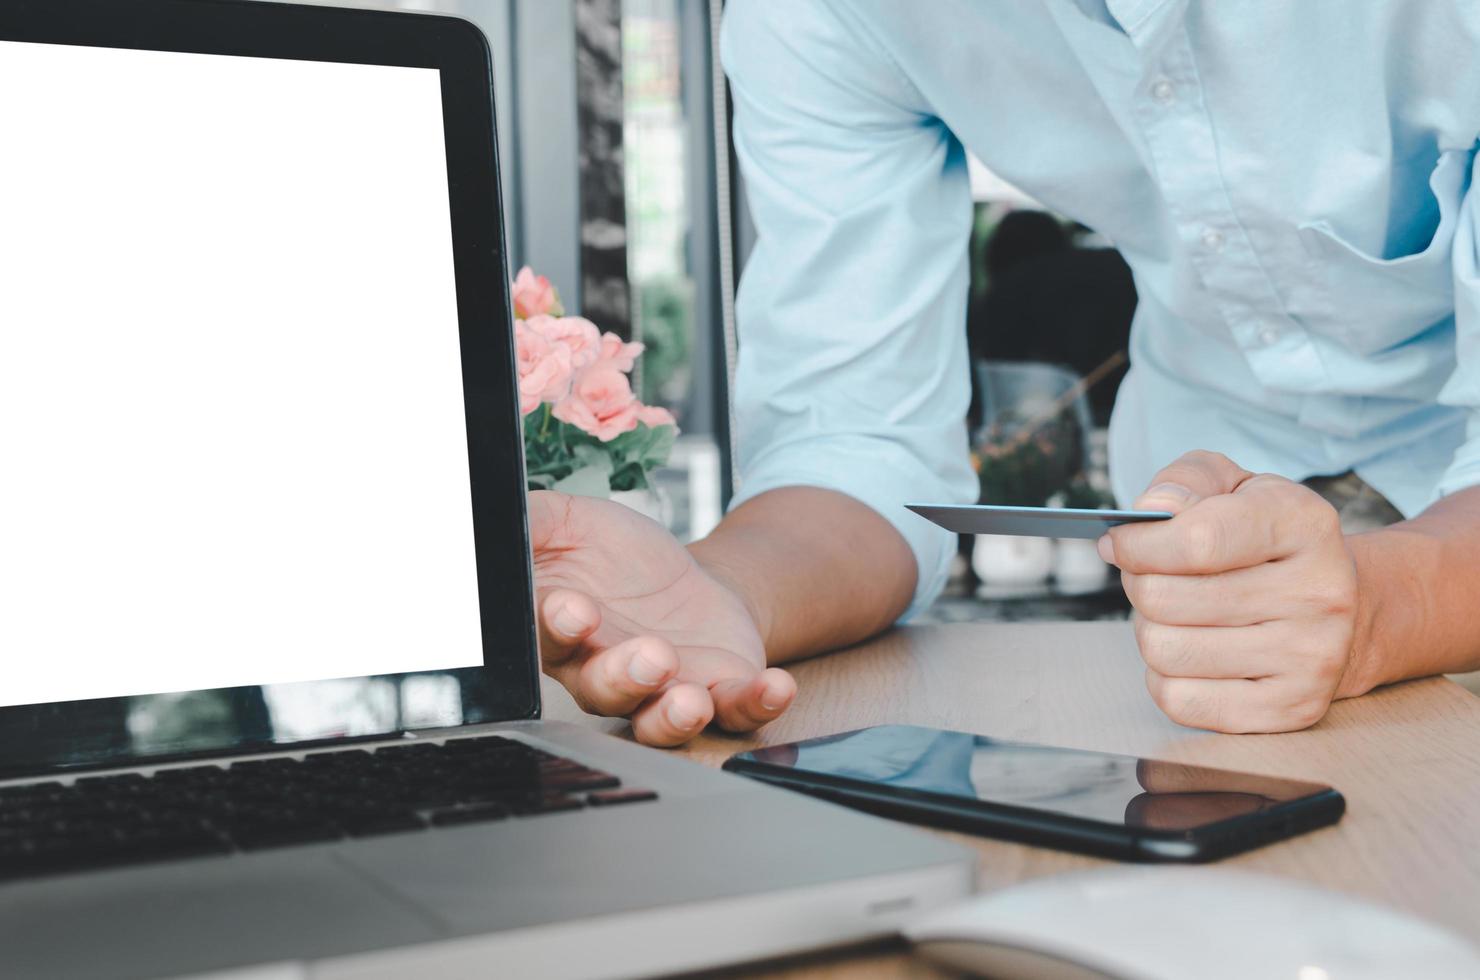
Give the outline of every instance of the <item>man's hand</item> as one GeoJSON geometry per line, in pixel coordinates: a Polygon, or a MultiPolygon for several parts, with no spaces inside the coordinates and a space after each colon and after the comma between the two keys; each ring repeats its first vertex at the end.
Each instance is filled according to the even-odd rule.
{"type": "Polygon", "coordinates": [[[766,667],[766,654],[755,621],[744,600],[709,573],[664,528],[617,503],[538,491],[528,496],[544,671],[562,682],[585,710],[601,715],[630,716],[637,739],[652,745],[672,746],[689,740],[712,720],[730,731],[752,730],[781,714],[796,696],[795,681],[783,670],[766,667]]]}
{"type": "Polygon", "coordinates": [[[1341,531],[1337,512],[1315,492],[1281,477],[1248,473],[1223,455],[1194,451],[1162,470],[1134,507],[1173,512],[1170,521],[1116,527],[1100,541],[1101,556],[1121,568],[1123,585],[1136,611],[1135,627],[1152,697],[1167,715],[1180,724],[1226,732],[1276,732],[1306,728],[1322,718],[1333,699],[1366,691],[1350,667],[1358,619],[1357,563],[1341,531]]]}

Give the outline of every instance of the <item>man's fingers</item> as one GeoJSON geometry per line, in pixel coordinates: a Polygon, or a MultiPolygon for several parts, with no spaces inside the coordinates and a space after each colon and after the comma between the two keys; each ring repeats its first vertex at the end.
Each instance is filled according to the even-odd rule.
{"type": "Polygon", "coordinates": [[[1321,718],[1329,705],[1329,698],[1316,691],[1308,691],[1280,676],[1256,680],[1167,677],[1149,668],[1146,673],[1147,687],[1154,701],[1171,720],[1189,727],[1229,733],[1288,732],[1309,727],[1321,718]]]}
{"type": "Polygon", "coordinates": [[[1237,495],[1222,495],[1199,501],[1169,521],[1129,524],[1110,529],[1115,565],[1128,572],[1190,575],[1207,574],[1245,567],[1284,556],[1272,553],[1273,537],[1264,526],[1270,520],[1259,509],[1257,500],[1237,495]]]}
{"type": "Polygon", "coordinates": [[[707,688],[697,684],[684,682],[671,685],[659,694],[651,698],[634,712],[631,719],[635,737],[642,743],[662,747],[679,745],[695,737],[713,719],[714,705],[707,688]]]}
{"type": "Polygon", "coordinates": [[[1339,519],[1334,509],[1313,491],[1277,476],[1259,475],[1244,481],[1236,492],[1203,499],[1169,521],[1123,525],[1109,531],[1115,563],[1125,571],[1196,575],[1247,567],[1287,557],[1326,535],[1339,532],[1339,519]]]}
{"type": "Polygon", "coordinates": [[[776,668],[770,668],[749,677],[721,681],[709,686],[715,709],[715,719],[721,728],[734,732],[750,731],[774,719],[788,708],[798,691],[795,682],[786,671],[776,668]]]}
{"type": "Polygon", "coordinates": [[[670,643],[658,637],[642,636],[627,640],[612,647],[592,654],[580,665],[571,688],[574,697],[583,709],[591,713],[612,716],[626,716],[677,674],[679,668],[678,657],[670,643]]]}
{"type": "Polygon", "coordinates": [[[1251,474],[1222,454],[1198,450],[1187,453],[1157,473],[1152,479],[1149,488],[1134,504],[1135,509],[1169,511],[1176,514],[1204,498],[1233,492],[1251,474]]]}
{"type": "Polygon", "coordinates": [[[1355,601],[1354,586],[1347,578],[1324,571],[1319,558],[1299,554],[1281,561],[1273,561],[1217,574],[1140,574],[1122,571],[1122,588],[1139,614],[1154,622],[1177,626],[1248,626],[1285,619],[1319,620],[1332,615],[1348,616],[1355,601]]]}
{"type": "MultiPolygon", "coordinates": [[[[1153,476],[1150,487],[1133,503],[1133,509],[1169,512],[1177,517],[1207,499],[1233,493],[1251,474],[1224,455],[1199,450],[1185,454],[1153,476]]],[[[1157,547],[1164,545],[1164,538],[1180,536],[1184,522],[1174,521],[1124,525],[1101,537],[1098,542],[1098,551],[1104,561],[1132,571],[1145,570],[1145,555],[1158,555],[1157,547]],[[1122,533],[1131,528],[1141,529],[1160,528],[1160,536],[1153,538],[1122,533]],[[1169,535],[1167,530],[1174,526],[1178,529],[1169,535]]]]}
{"type": "Polygon", "coordinates": [[[1260,724],[1267,714],[1257,702],[1256,681],[1244,679],[1219,680],[1195,678],[1167,677],[1148,667],[1145,681],[1153,700],[1170,719],[1185,726],[1223,732],[1267,731],[1260,724]]]}
{"type": "Polygon", "coordinates": [[[1175,575],[1122,573],[1121,580],[1126,595],[1141,616],[1153,622],[1171,626],[1202,627],[1245,627],[1302,612],[1276,566],[1262,565],[1215,575],[1175,575]],[[1285,593],[1272,595],[1259,590],[1271,586],[1284,586],[1285,593]],[[1272,596],[1262,603],[1248,599],[1262,595],[1272,596]]]}
{"type": "Polygon", "coordinates": [[[1138,614],[1135,618],[1135,631],[1143,660],[1153,670],[1167,677],[1193,677],[1217,679],[1238,678],[1257,678],[1276,675],[1289,667],[1296,654],[1293,644],[1295,639],[1282,623],[1267,623],[1243,628],[1222,626],[1176,626],[1151,621],[1138,614]]]}
{"type": "Polygon", "coordinates": [[[539,602],[539,644],[542,663],[547,672],[565,663],[579,650],[584,642],[601,624],[601,611],[597,603],[585,594],[567,589],[551,589],[542,595],[539,602]]]}

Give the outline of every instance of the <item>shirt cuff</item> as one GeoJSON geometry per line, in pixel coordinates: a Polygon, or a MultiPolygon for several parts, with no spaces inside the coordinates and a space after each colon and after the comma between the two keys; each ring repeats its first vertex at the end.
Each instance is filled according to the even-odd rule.
{"type": "Polygon", "coordinates": [[[1480,484],[1480,411],[1471,411],[1466,423],[1466,439],[1455,452],[1452,461],[1442,476],[1435,490],[1435,497],[1440,498],[1480,484]]]}

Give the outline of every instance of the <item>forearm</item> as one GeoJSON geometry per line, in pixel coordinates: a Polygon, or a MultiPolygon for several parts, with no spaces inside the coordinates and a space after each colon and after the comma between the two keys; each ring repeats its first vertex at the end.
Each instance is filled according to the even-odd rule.
{"type": "Polygon", "coordinates": [[[908,607],[917,585],[916,561],[906,539],[872,508],[842,493],[814,487],[785,487],[762,494],[734,509],[708,537],[689,546],[698,562],[742,597],[756,621],[772,665],[855,642],[888,628],[908,607]]]}
{"type": "Polygon", "coordinates": [[[1412,677],[1480,669],[1480,488],[1472,488],[1442,499],[1419,516],[1386,529],[1350,537],[1348,542],[1357,564],[1359,588],[1358,620],[1350,675],[1339,692],[1341,696],[1357,695],[1377,686],[1412,677]]]}

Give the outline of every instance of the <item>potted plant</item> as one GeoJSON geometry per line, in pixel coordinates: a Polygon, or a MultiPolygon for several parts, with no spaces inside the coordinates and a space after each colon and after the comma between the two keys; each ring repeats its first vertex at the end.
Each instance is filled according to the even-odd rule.
{"type": "MultiPolygon", "coordinates": [[[[983,404],[983,423],[973,437],[972,462],[978,474],[981,503],[1021,506],[1066,506],[1098,508],[1109,502],[1086,481],[1088,414],[1083,392],[1120,361],[1113,361],[1082,380],[1058,366],[1034,363],[983,362],[977,366],[983,404]]],[[[1022,594],[1044,588],[1051,575],[1063,590],[1071,592],[1093,591],[1103,585],[1108,571],[1094,549],[1094,543],[1058,541],[1042,538],[978,535],[972,546],[972,567],[984,588],[997,594],[1022,594]]]]}
{"type": "Polygon", "coordinates": [[[642,404],[632,389],[630,376],[644,345],[628,342],[581,317],[567,315],[550,280],[524,266],[512,283],[520,409],[523,419],[527,486],[532,490],[548,489],[573,494],[617,499],[661,522],[663,515],[650,475],[667,462],[678,430],[673,415],[664,408],[642,404]]]}

